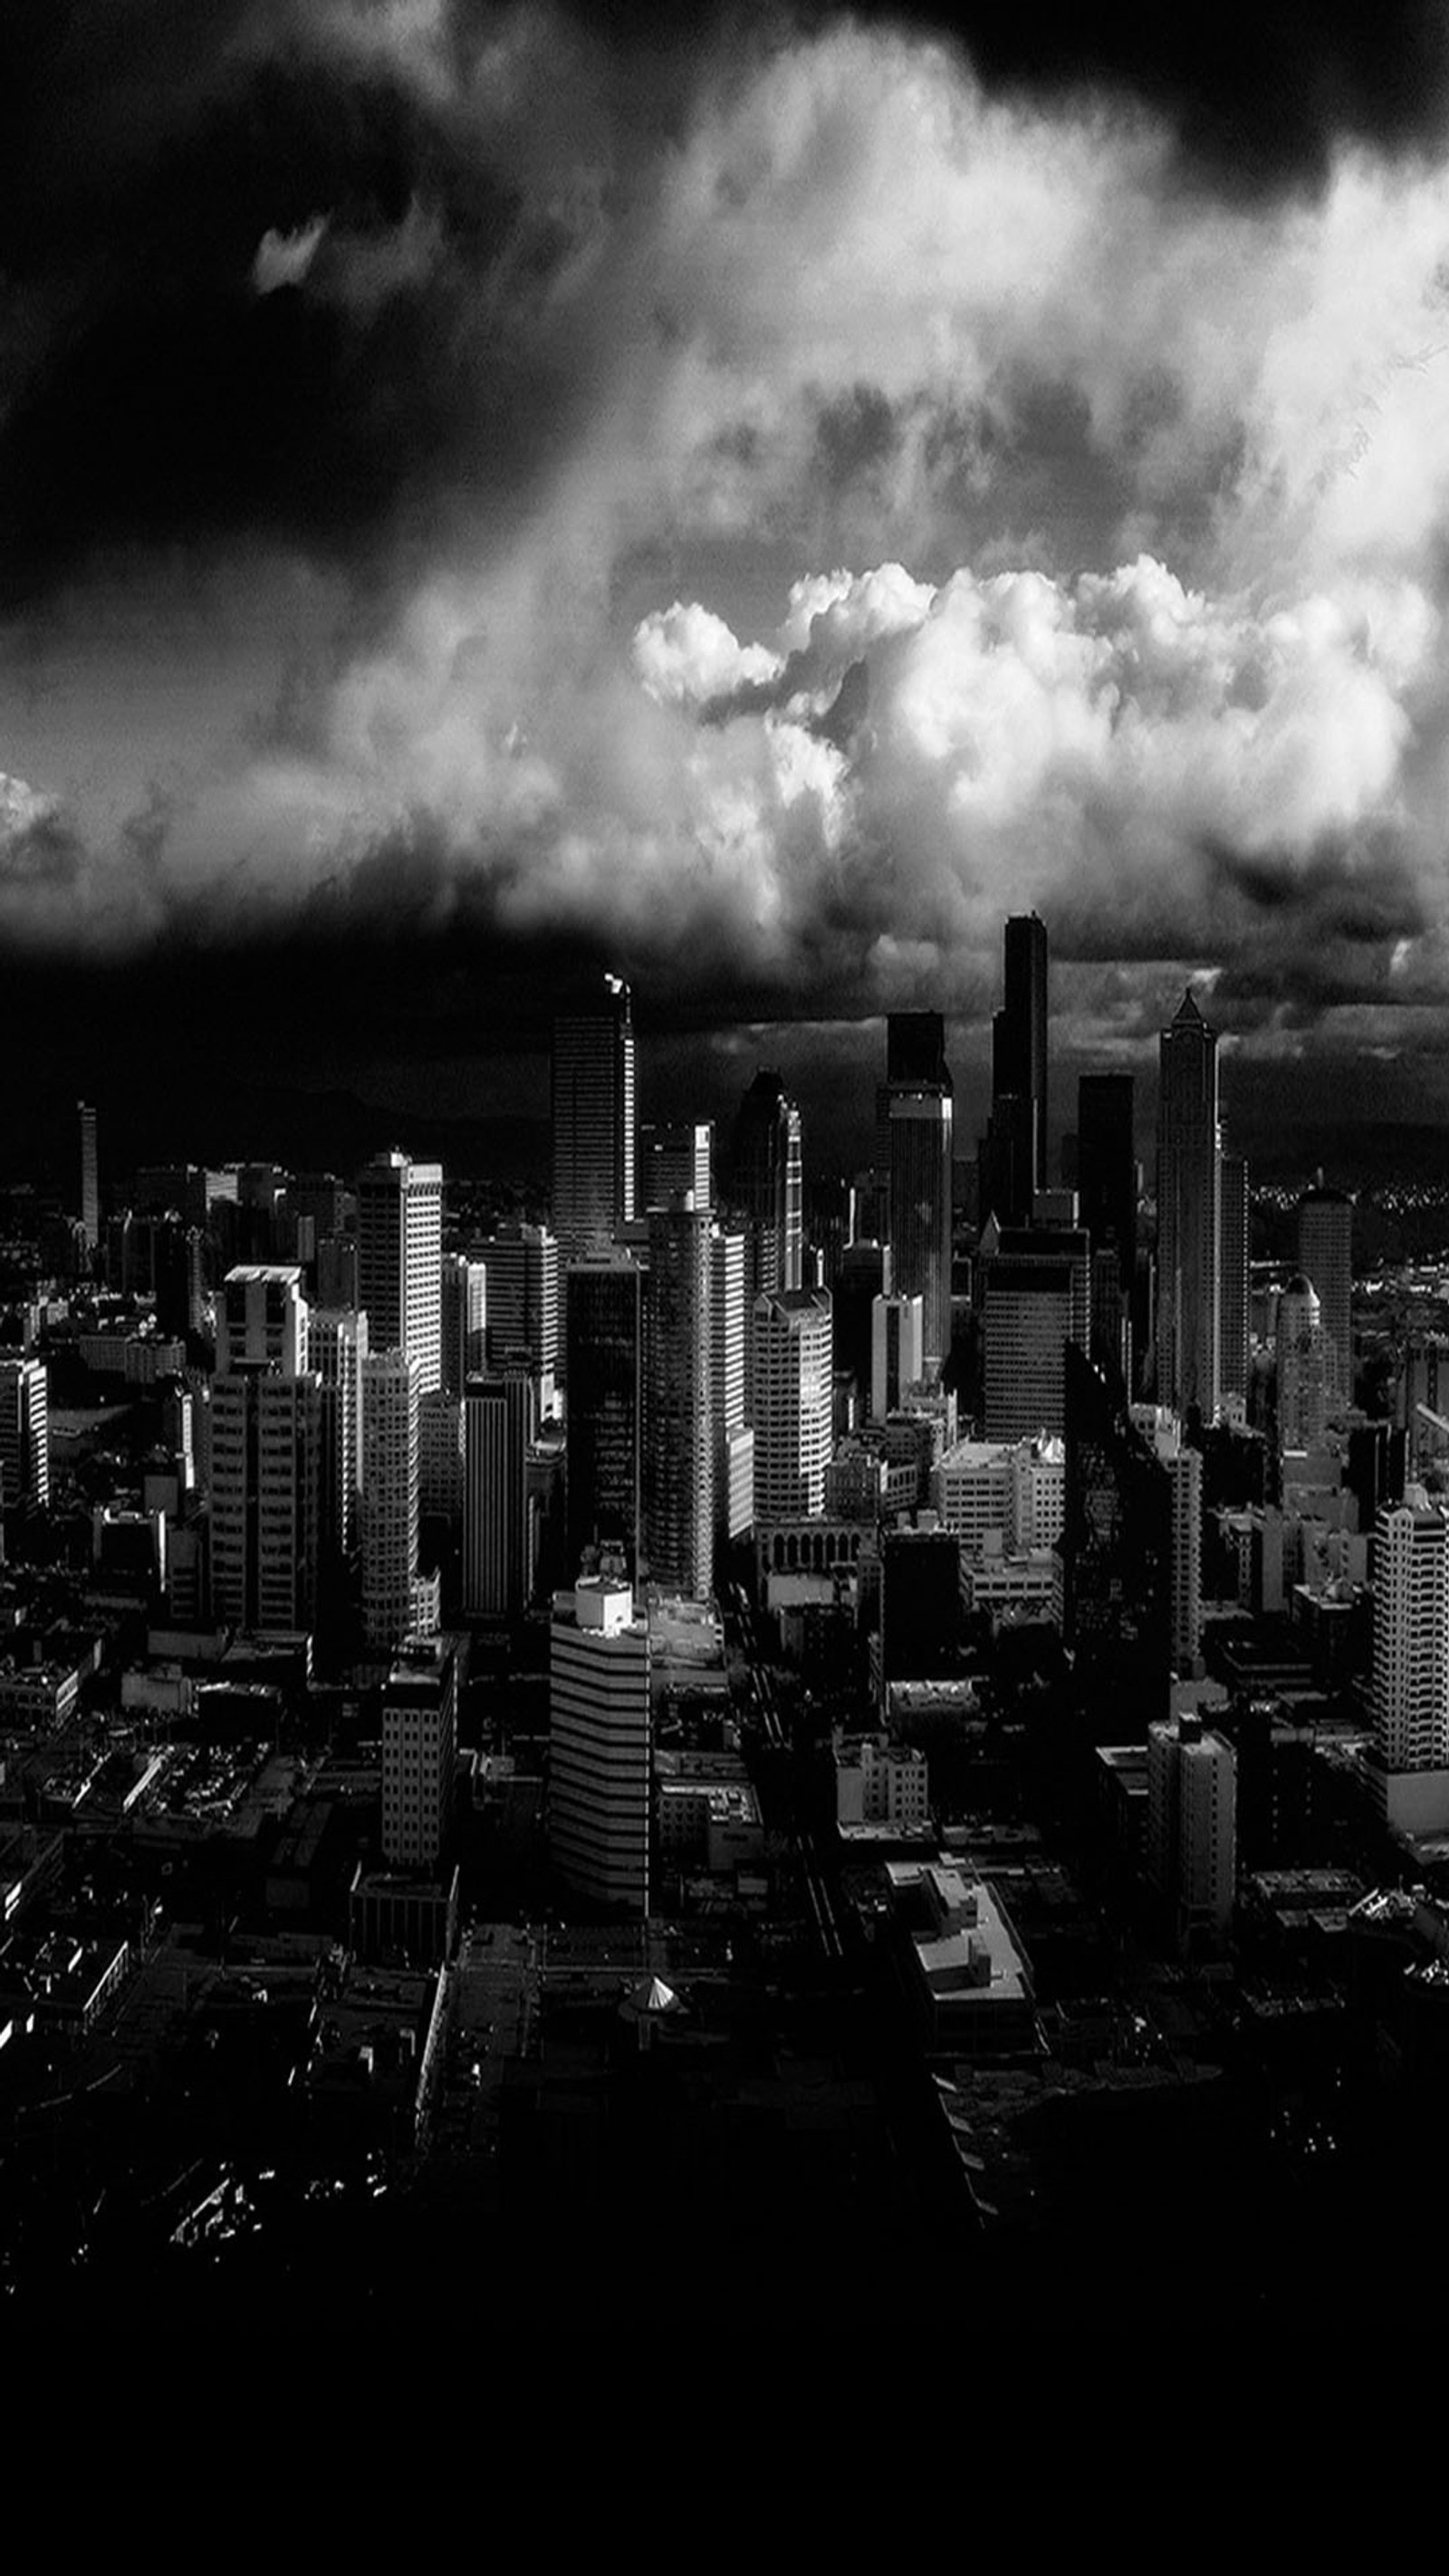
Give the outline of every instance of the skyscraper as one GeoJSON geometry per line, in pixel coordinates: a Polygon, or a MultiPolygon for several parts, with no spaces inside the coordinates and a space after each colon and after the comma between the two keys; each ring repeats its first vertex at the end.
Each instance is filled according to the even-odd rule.
{"type": "Polygon", "coordinates": [[[944,1024],[936,1013],[891,1014],[887,1028],[887,1079],[879,1104],[887,1185],[888,1224],[895,1294],[922,1299],[923,1364],[940,1366],[949,1354],[951,1338],[953,1087],[944,1052],[944,1024]]]}
{"type": "Polygon", "coordinates": [[[801,1285],[803,1253],[802,1130],[799,1110],[786,1096],[781,1075],[774,1069],[761,1069],[749,1087],[735,1123],[729,1201],[749,1230],[747,1293],[750,1297],[778,1289],[796,1289],[801,1285]]]}
{"type": "Polygon", "coordinates": [[[1353,1363],[1351,1309],[1353,1201],[1344,1193],[1320,1183],[1300,1198],[1297,1215],[1297,1252],[1299,1268],[1311,1282],[1319,1298],[1324,1339],[1329,1397],[1346,1406],[1353,1399],[1353,1363]]]}
{"type": "Polygon", "coordinates": [[[754,1439],[746,1421],[746,1241],[742,1233],[714,1226],[711,1236],[711,1400],[715,1454],[715,1520],[717,1537],[727,1541],[741,1536],[752,1524],[754,1504],[754,1439]]]}
{"type": "Polygon", "coordinates": [[[461,1399],[469,1376],[483,1372],[487,1361],[487,1270],[482,1258],[449,1253],[443,1257],[441,1280],[441,1388],[445,1394],[461,1399]]]}
{"type": "Polygon", "coordinates": [[[712,1417],[712,1244],[709,1211],[676,1206],[649,1213],[649,1273],[645,1289],[644,1473],[643,1478],[644,1553],[650,1580],[699,1599],[711,1591],[714,1525],[714,1441],[712,1417]]]}
{"type": "Polygon", "coordinates": [[[1217,1042],[1189,989],[1170,1027],[1162,1032],[1160,1047],[1157,1178],[1158,1268],[1157,1313],[1157,1401],[1184,1415],[1194,1407],[1209,1424],[1218,1406],[1220,1331],[1220,1155],[1217,1042]]]}
{"type": "Polygon", "coordinates": [[[1240,1156],[1223,1155],[1221,1167],[1220,1298],[1219,1394],[1222,1404],[1245,1412],[1249,1378],[1250,1317],[1250,1199],[1248,1166],[1240,1156]]]}
{"type": "Polygon", "coordinates": [[[319,1572],[328,1608],[339,1606],[350,1590],[360,1557],[364,1476],[363,1419],[363,1365],[368,1349],[367,1316],[352,1310],[311,1311],[308,1321],[308,1352],[321,1386],[321,1453],[319,1477],[319,1572]]]}
{"type": "Polygon", "coordinates": [[[1094,1257],[1110,1252],[1116,1267],[1117,1304],[1115,1313],[1094,1316],[1096,1330],[1109,1340],[1115,1357],[1121,1346],[1121,1317],[1130,1306],[1136,1270],[1137,1196],[1134,1133],[1134,1077],[1129,1073],[1082,1074],[1078,1086],[1078,1174],[1081,1223],[1089,1234],[1094,1257]]]}
{"type": "Polygon", "coordinates": [[[712,1203],[713,1126],[709,1122],[655,1124],[640,1129],[637,1199],[640,1212],[671,1204],[687,1193],[697,1209],[708,1209],[712,1203]]]}
{"type": "Polygon", "coordinates": [[[1279,1447],[1285,1451],[1305,1451],[1322,1446],[1328,1414],[1328,1369],[1319,1298],[1309,1280],[1300,1272],[1291,1279],[1277,1300],[1275,1343],[1279,1447]]]}
{"type": "Polygon", "coordinates": [[[600,1907],[637,1916],[648,1915],[651,1814],[651,1655],[648,1622],[635,1614],[632,1586],[611,1576],[599,1576],[555,1595],[550,1644],[550,1754],[548,1829],[551,1864],[565,1886],[600,1907]]]}
{"type": "Polygon", "coordinates": [[[78,1103],[79,1126],[80,1220],[85,1236],[87,1250],[93,1254],[98,1247],[100,1236],[97,1135],[97,1120],[95,1108],[85,1103],[78,1103]]]}
{"type": "Polygon", "coordinates": [[[309,1364],[309,1318],[297,1265],[245,1265],[227,1274],[218,1303],[218,1365],[212,1388],[211,1437],[212,1596],[215,1615],[248,1631],[293,1633],[312,1629],[317,1615],[322,1461],[322,1383],[309,1364]]]}
{"type": "Polygon", "coordinates": [[[382,1694],[382,1845],[389,1868],[435,1873],[446,1854],[452,1831],[457,1745],[457,1648],[449,1638],[407,1638],[399,1647],[382,1694]]]}
{"type": "Polygon", "coordinates": [[[1236,1758],[1231,1745],[1192,1716],[1154,1722],[1148,1733],[1148,1804],[1146,1856],[1149,1877],[1174,1907],[1178,1939],[1185,1951],[1218,1946],[1230,1927],[1236,1888],[1236,1758]]]}
{"type": "Polygon", "coordinates": [[[598,994],[586,1008],[555,1018],[552,1045],[553,1232],[565,1263],[607,1248],[635,1213],[635,1054],[630,989],[620,978],[605,974],[598,994]]]}
{"type": "Polygon", "coordinates": [[[1120,1374],[1091,1360],[1076,1344],[1065,1352],[1066,1478],[1062,1540],[1064,1636],[1098,1724],[1112,1731],[1098,1740],[1114,1740],[1129,1726],[1141,1740],[1148,1721],[1166,1713],[1172,1656],[1172,1486],[1168,1471],[1132,1422],[1120,1374]]]}
{"type": "Polygon", "coordinates": [[[402,1349],[418,1366],[418,1393],[436,1392],[441,1388],[442,1166],[416,1163],[397,1149],[377,1155],[358,1177],[358,1295],[369,1322],[369,1347],[374,1355],[402,1349]]]}
{"type": "Polygon", "coordinates": [[[1390,1822],[1419,1830],[1443,1831],[1449,1822],[1449,1522],[1418,1486],[1408,1486],[1403,1503],[1381,1510],[1375,1531],[1373,1660],[1370,1703],[1373,1732],[1373,1768],[1381,1805],[1390,1822]]]}
{"type": "Polygon", "coordinates": [[[755,1444],[755,1510],[757,1522],[819,1514],[823,1510],[825,1470],[830,1456],[832,1417],[832,1308],[827,1290],[801,1290],[761,1296],[754,1305],[752,1344],[752,1416],[755,1444]]]}
{"type": "Polygon", "coordinates": [[[560,1247],[556,1236],[546,1227],[522,1223],[502,1228],[475,1248],[486,1274],[488,1363],[495,1370],[524,1357],[542,1403],[547,1402],[558,1360],[560,1332],[560,1247]]]}
{"type": "Polygon", "coordinates": [[[528,1506],[528,1454],[538,1426],[534,1382],[524,1369],[516,1369],[470,1381],[464,1399],[464,1470],[463,1607],[470,1616],[502,1621],[519,1618],[527,1607],[532,1574],[528,1506]]]}
{"type": "Polygon", "coordinates": [[[982,1156],[981,1205],[982,1218],[994,1212],[1002,1223],[1021,1223],[1029,1216],[1034,1192],[1047,1184],[1048,1056],[1048,944],[1046,927],[1034,913],[1007,919],[1004,935],[1004,1003],[993,1019],[993,1071],[991,1120],[982,1156]]]}
{"type": "Polygon", "coordinates": [[[15,1356],[0,1357],[0,1506],[46,1507],[49,1500],[48,1374],[42,1361],[15,1356]]]}
{"type": "Polygon", "coordinates": [[[923,1366],[922,1298],[898,1294],[875,1299],[872,1313],[871,1420],[883,1423],[888,1414],[898,1409],[906,1390],[921,1381],[923,1366]]]}
{"type": "Polygon", "coordinates": [[[413,1627],[412,1586],[417,1567],[419,1500],[419,1363],[400,1348],[370,1352],[362,1361],[363,1441],[362,1592],[364,1637],[370,1651],[390,1654],[413,1627]]]}
{"type": "Polygon", "coordinates": [[[566,1292],[567,1444],[567,1572],[577,1580],[585,1549],[603,1546],[619,1551],[631,1580],[638,1569],[641,1519],[643,1352],[643,1273],[627,1254],[621,1251],[568,1267],[566,1292]]]}

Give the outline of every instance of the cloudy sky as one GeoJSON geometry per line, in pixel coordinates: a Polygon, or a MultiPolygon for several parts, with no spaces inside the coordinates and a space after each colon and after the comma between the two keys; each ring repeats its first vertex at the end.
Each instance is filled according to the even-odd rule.
{"type": "Polygon", "coordinates": [[[970,1057],[996,995],[1002,916],[1034,904],[1049,922],[1063,1056],[1142,1065],[1188,974],[1242,1056],[1341,1104],[1448,1105],[1449,45],[1438,9],[1218,11],[1184,39],[1155,11],[1098,11],[1090,58],[1029,13],[484,7],[471,0],[8,0],[0,104],[0,960],[13,1020],[258,1034],[275,1060],[388,1091],[373,1059],[411,1064],[457,1107],[498,1035],[538,1022],[549,976],[593,958],[625,968],[651,1021],[743,1061],[758,1023],[808,1018],[821,1060],[891,1005],[941,1006],[970,1057]]]}

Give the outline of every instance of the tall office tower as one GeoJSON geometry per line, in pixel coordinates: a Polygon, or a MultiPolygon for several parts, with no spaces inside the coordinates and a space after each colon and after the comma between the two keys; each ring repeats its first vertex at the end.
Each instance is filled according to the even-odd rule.
{"type": "Polygon", "coordinates": [[[248,1631],[293,1633],[311,1629],[317,1617],[322,1459],[322,1385],[309,1363],[309,1317],[296,1265],[244,1265],[227,1274],[218,1301],[218,1364],[211,1401],[211,1523],[212,1601],[217,1616],[248,1631]]]}
{"type": "Polygon", "coordinates": [[[823,1511],[825,1471],[831,1452],[833,1355],[831,1298],[824,1289],[763,1294],[754,1305],[752,1342],[752,1420],[755,1443],[755,1514],[757,1523],[815,1515],[823,1511]]]}
{"type": "Polygon", "coordinates": [[[1217,1041],[1188,989],[1170,1027],[1161,1035],[1158,1119],[1157,1192],[1157,1401],[1184,1416],[1195,1407],[1206,1424],[1215,1418],[1219,1397],[1220,1273],[1220,1208],[1221,1200],[1217,1041]]]}
{"type": "Polygon", "coordinates": [[[217,1301],[217,1370],[220,1375],[245,1367],[271,1367],[289,1377],[309,1368],[309,1310],[302,1292],[300,1266],[247,1264],[234,1267],[227,1275],[217,1301]]]}
{"type": "Polygon", "coordinates": [[[1277,1300],[1275,1339],[1279,1449],[1301,1451],[1322,1447],[1328,1415],[1328,1369],[1319,1298],[1309,1280],[1300,1273],[1292,1278],[1277,1300]]]}
{"type": "Polygon", "coordinates": [[[906,1390],[921,1383],[924,1368],[922,1298],[897,1294],[873,1301],[872,1320],[871,1421],[879,1423],[899,1407],[906,1390]]]}
{"type": "Polygon", "coordinates": [[[656,1206],[669,1206],[689,1194],[696,1209],[708,1209],[713,1203],[713,1128],[710,1122],[646,1125],[640,1129],[636,1199],[640,1214],[656,1206]]]}
{"type": "Polygon", "coordinates": [[[100,1243],[97,1134],[97,1118],[95,1108],[85,1103],[78,1103],[79,1136],[79,1172],[80,1222],[84,1232],[87,1252],[94,1254],[100,1243]]]}
{"type": "Polygon", "coordinates": [[[362,1361],[363,1431],[362,1602],[364,1642],[373,1653],[391,1653],[412,1628],[412,1581],[417,1570],[419,1503],[419,1439],[420,1365],[400,1348],[375,1352],[370,1349],[362,1361]]]}
{"type": "Polygon", "coordinates": [[[441,1531],[430,1532],[424,1551],[434,1543],[451,1547],[462,1542],[465,1488],[465,1430],[464,1399],[442,1392],[419,1399],[419,1522],[441,1524],[441,1531]]]}
{"type": "Polygon", "coordinates": [[[482,1261],[486,1274],[488,1364],[494,1371],[523,1354],[546,1406],[558,1363],[560,1332],[560,1243],[548,1228],[528,1224],[506,1226],[475,1247],[475,1257],[482,1261]]]}
{"type": "Polygon", "coordinates": [[[1041,1431],[1060,1435],[1065,1419],[1064,1368],[1072,1315],[1072,1267],[1065,1261],[1020,1261],[996,1257],[985,1266],[982,1319],[984,1437],[990,1441],[1013,1441],[1041,1431]]]}
{"type": "Polygon", "coordinates": [[[1135,1277],[1137,1240],[1137,1177],[1134,1144],[1134,1077],[1129,1073],[1084,1074],[1079,1078],[1077,1163],[1080,1219],[1090,1238],[1094,1257],[1110,1253],[1116,1265],[1117,1312],[1093,1311],[1097,1331],[1111,1339],[1114,1359],[1121,1347],[1120,1318],[1130,1307],[1135,1277]]]}
{"type": "Polygon", "coordinates": [[[1219,1397],[1226,1410],[1245,1416],[1250,1372],[1250,1210],[1249,1169],[1243,1157],[1224,1155],[1221,1162],[1220,1249],[1219,1397]]]}
{"type": "Polygon", "coordinates": [[[1370,1704],[1373,1735],[1373,1766],[1380,1803],[1390,1822],[1419,1830],[1443,1831],[1449,1819],[1449,1668],[1449,1523],[1440,1509],[1429,1504],[1421,1486],[1409,1485],[1402,1504],[1381,1510],[1375,1531],[1373,1656],[1370,1704]],[[1436,1785],[1424,1775],[1440,1775],[1436,1785]]]}
{"type": "Polygon", "coordinates": [[[1185,1441],[1179,1417],[1161,1408],[1143,1404],[1131,1408],[1132,1422],[1166,1471],[1170,1489],[1170,1528],[1171,1650],[1174,1670],[1180,1679],[1195,1678],[1200,1669],[1201,1615],[1202,1453],[1185,1441]]]}
{"type": "Polygon", "coordinates": [[[1356,1503],[1357,1531],[1363,1535],[1374,1531],[1379,1511],[1387,1504],[1402,1501],[1407,1469],[1407,1433],[1381,1420],[1355,1427],[1349,1433],[1344,1485],[1356,1503]]]}
{"type": "Polygon", "coordinates": [[[893,1293],[894,1281],[891,1245],[873,1240],[858,1240],[847,1247],[842,1255],[833,1303],[835,1369],[850,1372],[864,1400],[869,1396],[872,1361],[873,1309],[876,1297],[893,1293]]]}
{"type": "Polygon", "coordinates": [[[1065,1354],[1066,1424],[1065,1515],[1061,1542],[1064,1630],[1100,1741],[1118,1741],[1125,1727],[1141,1737],[1149,1720],[1167,1712],[1172,1655],[1172,1489],[1167,1470],[1132,1422],[1120,1373],[1104,1368],[1072,1343],[1065,1354]]]}
{"type": "Polygon", "coordinates": [[[1319,1298],[1326,1356],[1330,1397],[1346,1407],[1353,1400],[1353,1356],[1351,1310],[1353,1202],[1344,1192],[1322,1186],[1321,1181],[1300,1198],[1297,1215],[1297,1254],[1299,1268],[1312,1284],[1319,1298]]]}
{"type": "Polygon", "coordinates": [[[408,1637],[400,1644],[382,1695],[382,1843],[388,1867],[433,1874],[445,1859],[451,1838],[457,1751],[457,1649],[452,1639],[408,1637]]]}
{"type": "Polygon", "coordinates": [[[746,1420],[746,1240],[742,1233],[714,1226],[711,1236],[711,1399],[715,1456],[714,1486],[716,1538],[729,1542],[749,1530],[754,1517],[754,1439],[746,1420]]]}
{"type": "Polygon", "coordinates": [[[49,1464],[48,1387],[46,1367],[40,1360],[0,1356],[0,1506],[47,1507],[50,1487],[49,1464]]]}
{"type": "Polygon", "coordinates": [[[555,1595],[550,1641],[550,1724],[548,1826],[551,1863],[563,1885],[597,1906],[638,1916],[648,1915],[651,1812],[651,1654],[648,1622],[635,1614],[631,1585],[599,1575],[555,1595]]]}
{"type": "Polygon", "coordinates": [[[202,1332],[205,1301],[205,1236],[199,1227],[183,1225],[180,1219],[170,1215],[157,1223],[154,1245],[154,1277],[158,1331],[165,1337],[182,1338],[202,1332]]]}
{"type": "Polygon", "coordinates": [[[643,1487],[644,1556],[651,1582],[702,1600],[711,1592],[714,1524],[714,1438],[712,1414],[712,1244],[709,1212],[679,1207],[649,1212],[649,1269],[644,1302],[645,1349],[643,1487]]]}
{"type": "Polygon", "coordinates": [[[470,1381],[464,1400],[464,1459],[463,1608],[469,1616],[496,1621],[519,1619],[527,1607],[532,1574],[528,1498],[528,1456],[537,1428],[536,1390],[531,1376],[521,1369],[470,1381]]]}
{"type": "Polygon", "coordinates": [[[1148,1733],[1148,1804],[1146,1855],[1149,1877],[1175,1908],[1178,1936],[1184,1950],[1217,1946],[1229,1931],[1236,1889],[1236,1758],[1231,1745],[1191,1716],[1152,1723],[1148,1733]]]}
{"type": "Polygon", "coordinates": [[[635,1051],[629,986],[607,974],[590,1006],[554,1020],[552,1055],[553,1232],[565,1263],[600,1251],[611,1245],[620,1227],[635,1217],[635,1051]]]}
{"type": "Polygon", "coordinates": [[[798,1289],[801,1284],[803,1260],[803,1185],[802,1134],[799,1110],[786,1096],[781,1075],[774,1069],[761,1069],[746,1092],[734,1126],[729,1203],[748,1227],[747,1301],[769,1291],[798,1289]]]}
{"type": "Polygon", "coordinates": [[[441,1388],[445,1394],[461,1400],[469,1376],[483,1373],[487,1363],[487,1270],[482,1258],[446,1253],[442,1261],[440,1321],[441,1343],[441,1388]]]}
{"type": "Polygon", "coordinates": [[[368,1323],[365,1314],[343,1309],[316,1309],[308,1316],[308,1359],[320,1382],[321,1452],[319,1474],[319,1539],[321,1570],[326,1582],[329,1609],[348,1587],[361,1547],[364,1476],[363,1405],[363,1366],[368,1350],[368,1323]]]}
{"type": "Polygon", "coordinates": [[[338,1233],[319,1240],[316,1257],[317,1296],[319,1305],[329,1310],[360,1310],[358,1242],[355,1234],[338,1233]]]}
{"type": "Polygon", "coordinates": [[[414,1163],[405,1153],[394,1150],[377,1155],[358,1177],[358,1298],[368,1316],[370,1350],[379,1354],[401,1349],[418,1364],[418,1393],[436,1392],[441,1385],[442,1165],[414,1163]]]}
{"type": "Polygon", "coordinates": [[[936,1013],[890,1015],[887,1030],[887,1080],[878,1104],[882,1132],[879,1149],[888,1178],[888,1222],[895,1294],[921,1298],[925,1365],[941,1365],[950,1352],[953,1146],[953,1090],[944,1054],[944,1025],[936,1013]]]}
{"type": "Polygon", "coordinates": [[[567,1496],[566,1570],[576,1580],[587,1548],[606,1547],[620,1554],[631,1579],[638,1569],[641,1521],[643,1346],[643,1273],[622,1250],[571,1266],[566,1274],[567,1496]]]}
{"type": "Polygon", "coordinates": [[[1045,926],[1034,914],[1008,918],[1004,936],[1004,1004],[993,1019],[992,1108],[979,1159],[978,1193],[981,1222],[993,1214],[1004,1224],[1022,1224],[1030,1217],[1033,1195],[1047,1184],[1047,1045],[1048,946],[1045,926]]]}

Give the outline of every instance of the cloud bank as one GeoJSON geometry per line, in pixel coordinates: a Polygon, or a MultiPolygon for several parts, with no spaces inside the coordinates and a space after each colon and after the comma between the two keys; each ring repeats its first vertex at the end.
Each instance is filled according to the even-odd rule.
{"type": "Polygon", "coordinates": [[[1035,902],[1106,1032],[1155,1012],[1170,975],[1200,965],[1236,1026],[1281,1028],[1353,1011],[1382,1035],[1445,988],[1445,607],[1449,528],[1449,147],[1432,84],[1404,100],[1348,81],[1293,165],[1208,152],[1159,62],[1068,85],[1058,64],[977,56],[929,29],[731,14],[700,43],[641,47],[553,9],[276,6],[192,12],[169,85],[149,57],[108,61],[99,16],[62,100],[81,157],[47,179],[48,230],[7,181],[17,232],[3,318],[14,386],[0,434],[0,580],[11,656],[52,654],[101,594],[142,593],[160,617],[203,565],[218,620],[240,623],[310,565],[323,601],[257,682],[253,652],[231,718],[119,819],[98,820],[77,700],[74,776],[48,771],[0,802],[0,934],[14,946],[131,953],[170,939],[382,935],[504,956],[582,944],[677,998],[865,1012],[917,998],[969,1013],[992,998],[1003,913],[1035,902]]]}

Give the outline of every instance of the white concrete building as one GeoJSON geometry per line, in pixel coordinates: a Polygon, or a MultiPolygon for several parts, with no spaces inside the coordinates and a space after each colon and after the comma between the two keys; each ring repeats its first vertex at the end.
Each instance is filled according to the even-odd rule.
{"type": "Polygon", "coordinates": [[[551,1862],[563,1884],[596,1905],[641,1916],[648,1913],[651,1806],[651,1653],[648,1621],[635,1615],[632,1586],[611,1578],[594,1576],[555,1596],[550,1649],[550,1763],[548,1813],[551,1862]]]}

